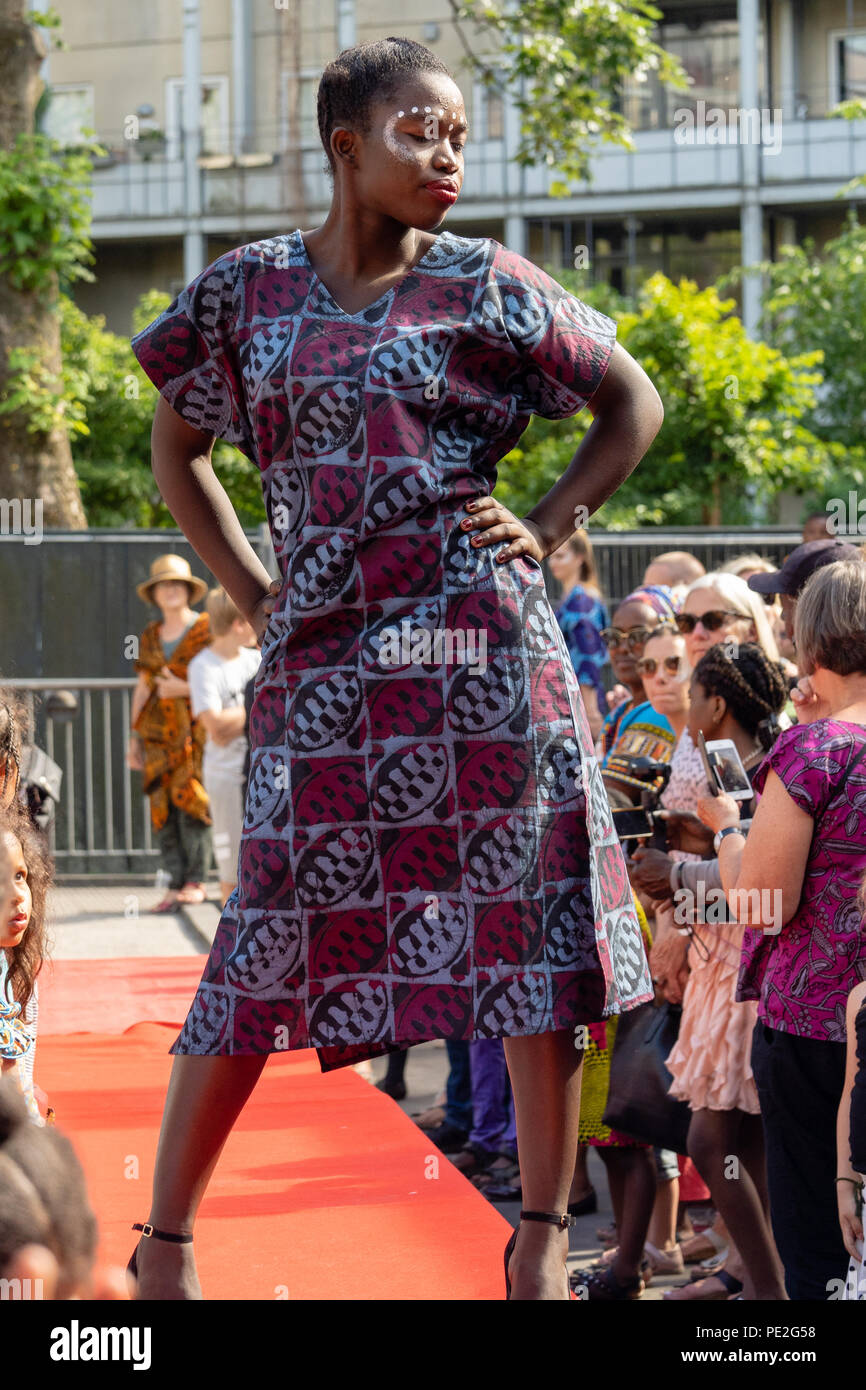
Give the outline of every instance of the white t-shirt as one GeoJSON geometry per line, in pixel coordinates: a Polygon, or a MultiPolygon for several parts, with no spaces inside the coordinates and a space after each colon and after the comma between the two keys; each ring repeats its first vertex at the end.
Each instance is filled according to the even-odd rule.
{"type": "MultiPolygon", "coordinates": [[[[229,660],[222,659],[211,648],[204,648],[189,661],[187,677],[190,688],[190,699],[193,716],[197,717],[207,710],[218,712],[244,706],[244,694],[247,683],[258,672],[262,653],[256,648],[241,648],[236,658],[229,660]]],[[[218,745],[208,738],[204,752],[206,769],[219,775],[230,775],[242,779],[247,743],[246,735],[241,735],[228,744],[218,745]]]]}

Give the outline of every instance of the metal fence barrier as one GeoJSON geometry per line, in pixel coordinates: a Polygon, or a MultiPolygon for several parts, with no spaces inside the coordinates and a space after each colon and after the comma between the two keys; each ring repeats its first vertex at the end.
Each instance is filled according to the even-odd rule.
{"type": "MultiPolygon", "coordinates": [[[[131,693],[137,683],[134,677],[47,676],[19,677],[0,675],[0,685],[21,692],[30,709],[30,741],[44,749],[64,771],[60,799],[50,831],[50,846],[59,870],[66,874],[97,873],[142,874],[157,870],[160,853],[152,841],[148,798],[141,791],[140,776],[125,764],[130,728],[131,693]],[[77,694],[77,709],[52,708],[49,696],[61,690],[77,694]]],[[[755,551],[777,564],[801,541],[798,530],[772,526],[764,530],[689,528],[613,533],[591,533],[602,589],[611,615],[618,602],[640,582],[649,560],[667,550],[688,550],[710,570],[744,551],[755,551]]],[[[97,625],[85,652],[78,632],[75,651],[86,660],[98,661],[102,651],[117,660],[118,639],[106,645],[106,635],[97,625]]],[[[108,572],[101,579],[102,603],[81,605],[88,611],[102,611],[107,623],[118,603],[118,592],[109,593],[108,572]]],[[[156,542],[162,550],[182,550],[170,531],[156,542]]],[[[545,577],[551,601],[557,602],[559,587],[545,566],[545,577]]],[[[74,569],[80,571],[81,561],[78,555],[69,571],[69,590],[74,591],[74,569]]],[[[65,571],[51,572],[51,588],[63,583],[65,571]]],[[[69,624],[67,615],[54,613],[51,621],[69,624]]],[[[141,626],[130,618],[121,620],[122,627],[141,626]]],[[[124,545],[116,535],[110,539],[114,550],[124,545]]],[[[28,659],[20,653],[19,670],[28,659]]],[[[45,649],[39,638],[40,656],[45,649]]]]}
{"type": "Polygon", "coordinates": [[[61,798],[49,827],[49,846],[58,868],[65,873],[99,872],[116,873],[140,873],[157,869],[160,853],[152,842],[149,801],[141,790],[141,774],[133,772],[125,762],[130,730],[131,694],[137,682],[129,678],[4,678],[3,687],[20,692],[30,712],[30,742],[42,748],[62,768],[61,798]],[[78,695],[78,709],[52,712],[41,697],[62,690],[78,695]]]}

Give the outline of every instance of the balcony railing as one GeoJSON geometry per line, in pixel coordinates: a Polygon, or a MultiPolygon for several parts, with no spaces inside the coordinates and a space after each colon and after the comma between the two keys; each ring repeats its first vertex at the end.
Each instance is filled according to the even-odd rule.
{"type": "MultiPolygon", "coordinates": [[[[697,125],[687,140],[681,124],[635,133],[635,152],[605,145],[593,158],[593,182],[573,185],[574,196],[594,202],[638,197],[645,201],[685,194],[706,195],[715,205],[738,202],[744,151],[733,122],[725,129],[723,143],[705,126],[697,125]]],[[[318,141],[291,147],[280,146],[284,136],[276,128],[259,131],[254,142],[262,148],[238,156],[213,150],[199,161],[202,220],[257,218],[260,226],[270,218],[277,228],[287,213],[296,216],[328,207],[331,194],[318,141]]],[[[760,180],[771,201],[773,188],[810,183],[818,196],[833,197],[836,188],[866,170],[866,121],[854,122],[803,113],[826,106],[827,91],[800,99],[799,113],[774,126],[770,107],[760,149],[760,180]]],[[[182,153],[169,159],[144,142],[126,142],[106,134],[99,137],[110,153],[93,171],[94,229],[145,220],[175,220],[187,217],[190,204],[182,153]]],[[[461,205],[481,215],[500,215],[503,202],[538,213],[556,173],[543,166],[520,168],[512,158],[515,134],[469,143],[461,205]]]]}

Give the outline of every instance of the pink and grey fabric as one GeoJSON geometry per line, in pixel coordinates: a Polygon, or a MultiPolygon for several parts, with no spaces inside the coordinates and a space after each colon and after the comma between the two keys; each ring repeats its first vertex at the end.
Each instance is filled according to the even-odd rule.
{"type": "Polygon", "coordinates": [[[649,999],[651,983],[624,865],[573,670],[535,559],[495,562],[496,546],[475,548],[459,525],[466,500],[493,492],[497,462],[517,443],[533,412],[557,420],[579,412],[601,382],[615,343],[615,325],[499,242],[443,232],[412,270],[368,308],[345,314],[317,277],[299,230],[219,256],[132,344],[148,377],[187,423],[235,443],[258,467],[283,588],[265,633],[250,726],[250,778],[235,890],[225,906],[197,994],[173,1051],[186,1054],[254,1053],[314,1046],[323,1070],[434,1038],[489,1038],[570,1029],[649,999]],[[484,649],[484,661],[465,660],[460,635],[484,649]]]}

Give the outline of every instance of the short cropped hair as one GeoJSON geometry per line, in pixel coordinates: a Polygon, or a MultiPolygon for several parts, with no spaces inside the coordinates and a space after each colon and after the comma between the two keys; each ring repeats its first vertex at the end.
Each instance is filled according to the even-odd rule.
{"type": "Polygon", "coordinates": [[[810,674],[819,666],[838,675],[866,674],[866,563],[855,561],[839,561],[816,569],[807,581],[798,599],[794,620],[794,638],[799,667],[806,674],[810,674]]]}
{"type": "Polygon", "coordinates": [[[241,613],[222,587],[216,587],[208,591],[206,603],[206,609],[210,618],[210,624],[212,635],[218,637],[223,636],[231,627],[234,621],[243,617],[241,613]]]}

